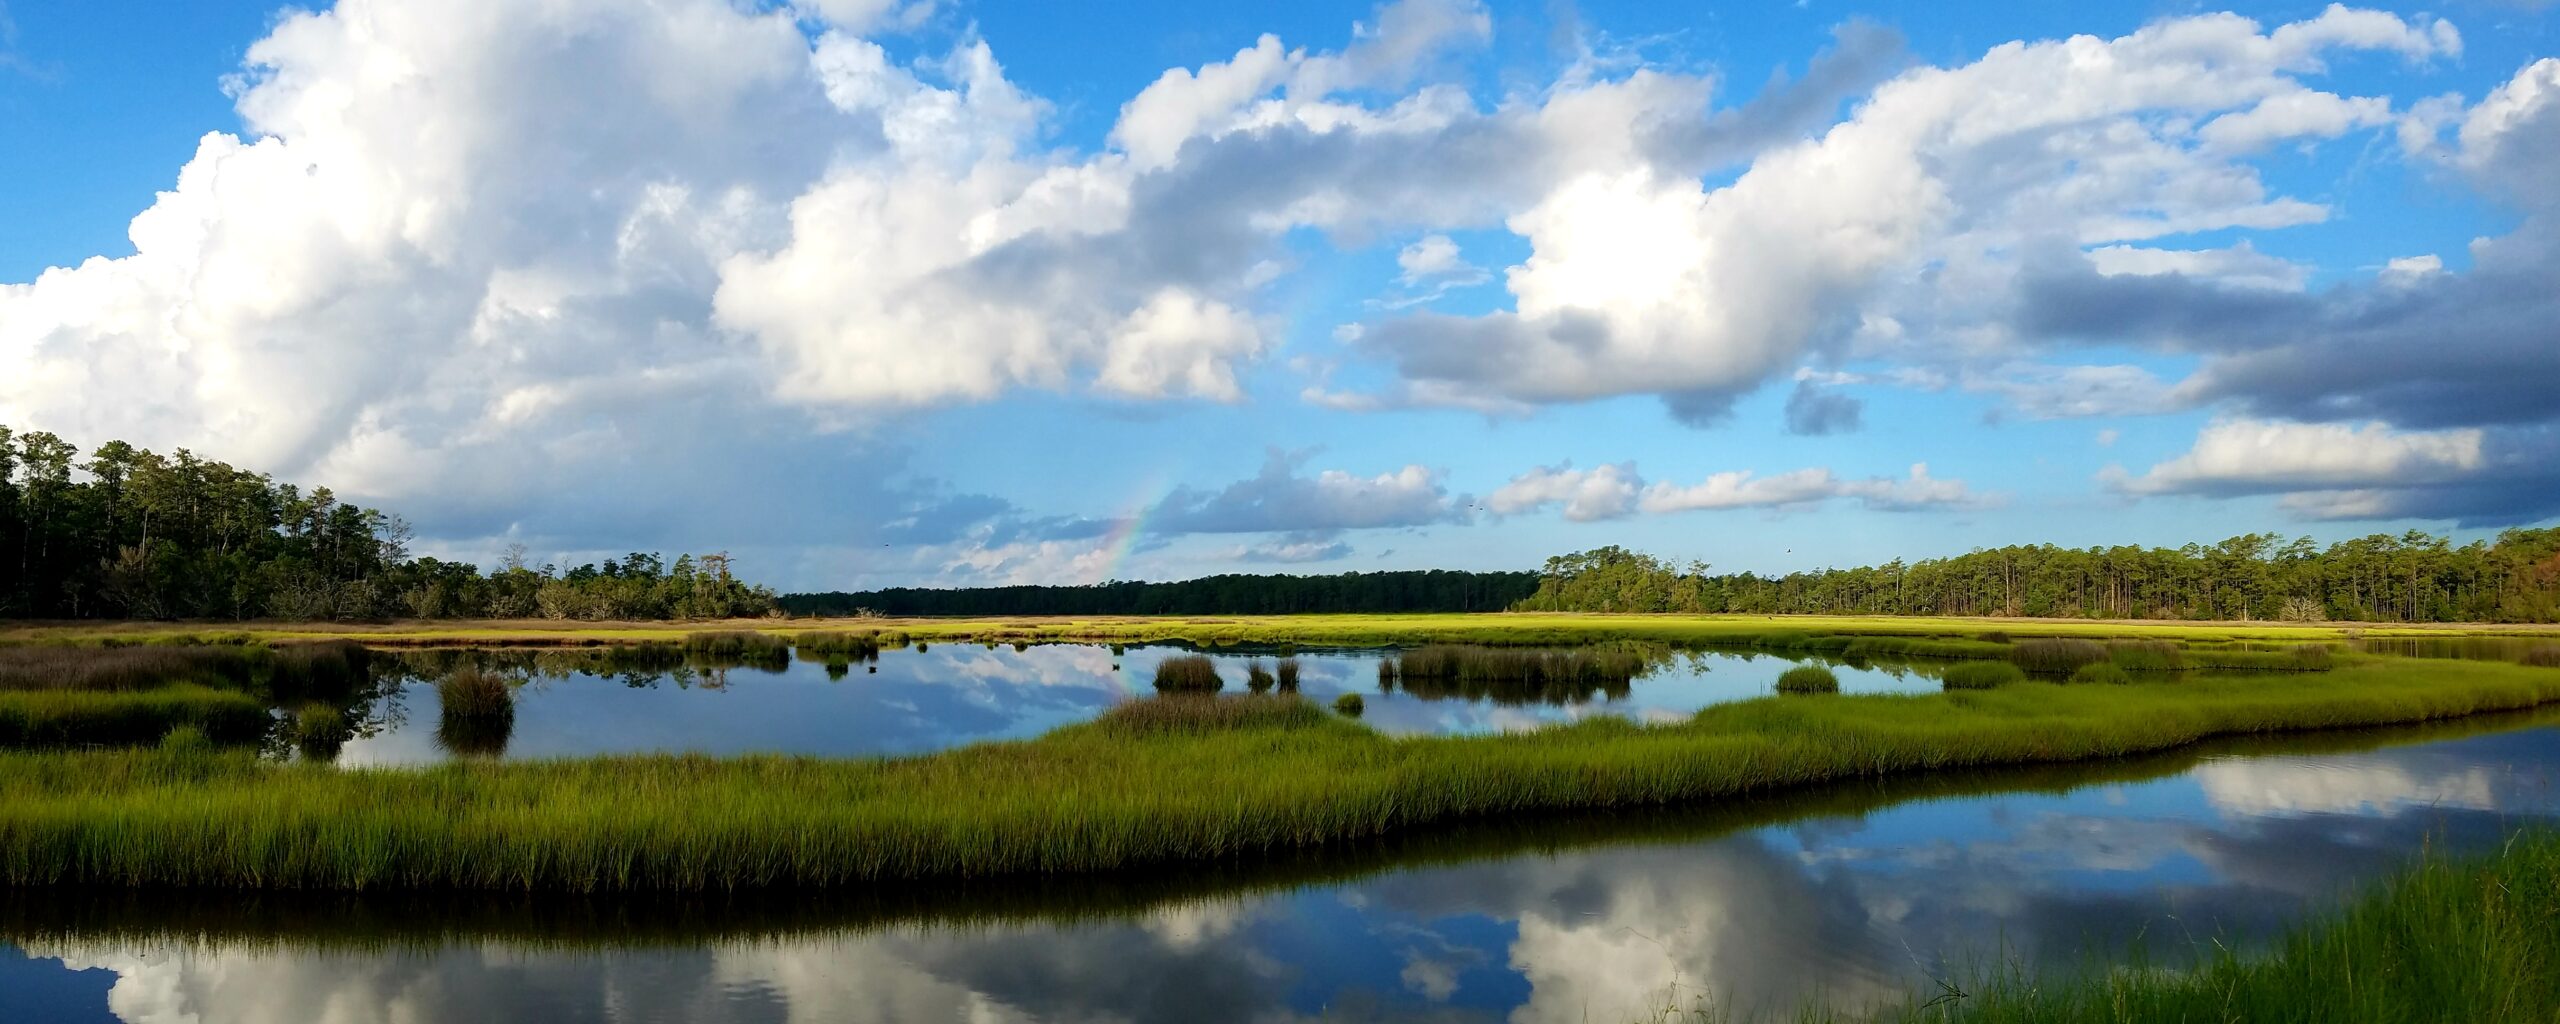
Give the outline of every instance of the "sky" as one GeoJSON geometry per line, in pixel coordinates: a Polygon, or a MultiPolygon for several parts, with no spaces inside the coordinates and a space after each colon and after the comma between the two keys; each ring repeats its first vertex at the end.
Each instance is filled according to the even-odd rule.
{"type": "Polygon", "coordinates": [[[631,551],[731,551],[748,574],[789,590],[1180,578],[1212,573],[1534,568],[1550,555],[1608,544],[1762,573],[1936,556],[2013,543],[2178,545],[2256,531],[2329,539],[2419,529],[2476,539],[2560,517],[2560,14],[2549,0],[2455,0],[2440,6],[1745,3],[1468,0],[1089,5],[963,0],[355,0],[290,9],[260,1],[0,4],[0,424],[209,456],[401,513],[424,553],[489,565],[511,543],[565,564],[631,551]]]}

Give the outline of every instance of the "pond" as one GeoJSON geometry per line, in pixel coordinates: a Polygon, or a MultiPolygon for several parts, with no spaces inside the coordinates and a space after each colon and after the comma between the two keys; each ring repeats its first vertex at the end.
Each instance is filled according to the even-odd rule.
{"type": "MultiPolygon", "coordinates": [[[[1026,647],[939,644],[881,651],[876,661],[795,659],[770,668],[648,663],[633,653],[599,649],[384,652],[377,660],[386,692],[361,713],[358,732],[336,755],[340,765],[426,764],[458,755],[543,758],[643,752],[780,753],[831,756],[907,755],[982,741],[1026,738],[1096,716],[1118,701],[1149,695],[1158,662],[1196,652],[1173,646],[1030,645],[1026,647]],[[518,691],[512,729],[483,742],[458,744],[441,732],[435,678],[466,662],[528,680],[518,691]]],[[[1592,715],[1616,715],[1643,721],[1676,720],[1712,703],[1768,696],[1778,673],[1801,662],[1750,652],[1673,652],[1651,651],[1646,672],[1627,686],[1472,694],[1412,683],[1381,693],[1376,650],[1298,650],[1301,692],[1327,705],[1340,693],[1362,693],[1369,725],[1394,734],[1462,734],[1526,729],[1592,715]]],[[[1940,687],[1928,668],[1834,665],[1845,693],[1928,692],[1940,687]]],[[[1249,664],[1275,665],[1277,651],[1213,653],[1230,693],[1243,690],[1249,664]]]]}
{"type": "MultiPolygon", "coordinates": [[[[1706,992],[1746,1017],[1819,1002],[1856,1008],[1996,960],[2067,970],[2142,942],[2160,964],[2218,940],[2245,946],[2427,848],[2482,851],[2523,823],[2560,821],[2560,715],[2549,712],[2398,730],[2228,743],[2150,759],[1896,780],[1683,811],[1494,822],[1297,859],[1176,873],[785,896],[586,900],[470,895],[417,898],[214,893],[23,891],[0,897],[0,1020],[186,1022],[771,1021],[1273,1021],[1309,1019],[1562,1022],[1639,1021],[1667,996],[1685,1003],[1706,992]]],[[[1081,656],[1062,651],[1004,661],[1019,666],[1081,656]]]]}

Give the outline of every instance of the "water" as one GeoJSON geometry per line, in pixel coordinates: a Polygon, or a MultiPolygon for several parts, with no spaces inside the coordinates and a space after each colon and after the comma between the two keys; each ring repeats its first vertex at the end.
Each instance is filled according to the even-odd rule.
{"type": "Polygon", "coordinates": [[[1666,996],[1685,1002],[1706,991],[1745,1014],[1894,998],[1992,957],[2063,970],[2140,942],[2164,962],[2217,938],[2243,945],[2403,863],[2423,847],[2486,850],[2520,823],[2560,823],[2560,713],[2398,730],[2228,744],[2145,760],[1908,779],[1679,812],[1496,822],[1307,858],[1184,872],[939,889],[914,886],[816,896],[572,899],[453,895],[425,898],[43,891],[0,893],[0,1020],[255,1021],[1274,1021],[1310,1019],[1563,1022],[1640,1020],[1666,996]]]}
{"type": "MultiPolygon", "coordinates": [[[[796,660],[781,668],[616,668],[606,651],[414,652],[386,657],[408,660],[407,677],[385,679],[390,690],[361,714],[360,735],[343,746],[336,760],[345,765],[420,764],[455,757],[457,744],[438,734],[440,715],[432,678],[459,659],[477,659],[532,680],[519,691],[513,728],[489,742],[461,747],[476,755],[539,758],[649,752],[694,752],[718,755],[764,752],[833,756],[914,754],[982,741],[1028,738],[1099,714],[1116,702],[1149,695],[1157,662],[1193,652],[1183,648],[1038,645],[1023,648],[947,645],[884,651],[875,663],[852,663],[837,679],[822,662],[796,660]]],[[[1596,689],[1559,702],[1522,695],[1505,700],[1423,696],[1404,690],[1379,692],[1375,651],[1300,651],[1301,692],[1327,705],[1340,693],[1363,694],[1368,724],[1394,734],[1473,734],[1526,729],[1592,715],[1617,715],[1643,721],[1678,720],[1711,703],[1768,696],[1778,673],[1800,662],[1749,653],[1660,653],[1655,668],[1619,693],[1596,689]]],[[[1913,668],[1837,665],[1844,693],[1925,692],[1940,688],[1936,680],[1913,668]]],[[[1248,662],[1274,663],[1273,653],[1215,655],[1230,692],[1242,692],[1248,662]]]]}

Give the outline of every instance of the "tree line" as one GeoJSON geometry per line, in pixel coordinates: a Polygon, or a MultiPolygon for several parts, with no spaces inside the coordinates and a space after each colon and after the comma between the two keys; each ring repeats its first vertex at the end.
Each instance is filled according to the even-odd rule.
{"type": "Polygon", "coordinates": [[[0,618],[68,618],[364,620],[399,617],[450,618],[662,619],[766,615],[774,606],[773,592],[740,580],[726,554],[678,557],[671,565],[652,552],[568,568],[529,564],[520,544],[493,570],[409,554],[410,528],[397,515],[341,501],[325,486],[308,491],[180,449],[168,457],[118,441],[102,444],[83,461],[76,446],[51,433],[0,428],[0,618]]]}
{"type": "Polygon", "coordinates": [[[1265,614],[1499,611],[1531,595],[1541,581],[1538,573],[1429,570],[1307,576],[1229,574],[1176,582],[1119,581],[1075,586],[1019,586],[943,589],[895,588],[854,593],[836,592],[786,595],[779,600],[783,611],[795,615],[848,615],[866,613],[901,616],[1265,614]]]}
{"type": "Polygon", "coordinates": [[[2255,533],[2180,548],[2011,546],[1916,562],[1764,575],[1714,572],[1705,562],[1681,566],[1614,546],[1550,558],[1520,610],[2005,616],[2295,621],[2299,620],[2560,622],[2560,529],[2510,529],[2491,541],[2454,546],[2448,538],[2421,532],[2371,535],[2320,546],[2310,539],[2255,533]]]}

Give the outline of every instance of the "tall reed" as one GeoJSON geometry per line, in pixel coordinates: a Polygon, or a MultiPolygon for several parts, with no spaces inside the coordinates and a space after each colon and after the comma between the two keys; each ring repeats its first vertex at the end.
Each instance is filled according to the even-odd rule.
{"type": "Polygon", "coordinates": [[[1295,693],[1299,690],[1300,662],[1294,655],[1287,655],[1280,658],[1277,663],[1277,686],[1282,693],[1295,693]]]}

